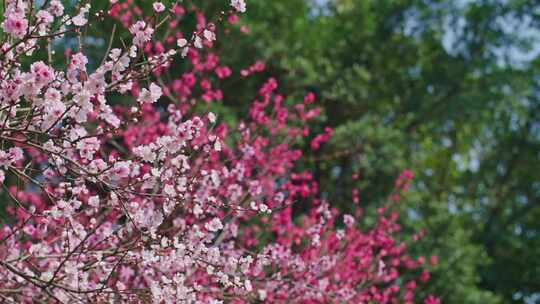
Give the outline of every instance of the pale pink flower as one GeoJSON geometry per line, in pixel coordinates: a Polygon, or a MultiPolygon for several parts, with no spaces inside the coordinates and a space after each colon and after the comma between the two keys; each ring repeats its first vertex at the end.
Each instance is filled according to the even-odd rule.
{"type": "Polygon", "coordinates": [[[64,7],[60,1],[58,0],[52,0],[50,3],[49,8],[49,12],[53,15],[57,17],[59,17],[63,15],[64,13],[64,7]]]}
{"type": "Polygon", "coordinates": [[[162,95],[162,91],[161,87],[160,87],[154,83],[150,83],[149,89],[143,88],[139,96],[138,101],[141,103],[155,103],[162,95]]]}
{"type": "Polygon", "coordinates": [[[223,229],[223,226],[220,219],[218,218],[214,218],[209,222],[205,224],[205,227],[208,231],[215,232],[219,230],[223,229]]]}
{"type": "Polygon", "coordinates": [[[133,36],[134,34],[133,43],[138,46],[141,47],[147,42],[151,40],[152,35],[154,31],[154,29],[153,29],[143,21],[138,21],[130,27],[130,31],[133,36]]]}
{"type": "Polygon", "coordinates": [[[4,16],[5,18],[4,22],[2,23],[2,27],[5,32],[17,38],[22,38],[26,33],[28,26],[28,21],[25,17],[24,11],[20,9],[8,9],[4,16]]]}
{"type": "Polygon", "coordinates": [[[81,157],[82,157],[88,160],[92,160],[93,158],[94,153],[98,151],[100,147],[100,143],[98,139],[95,137],[89,137],[91,138],[86,138],[79,141],[76,146],[79,151],[81,157]]]}
{"type": "Polygon", "coordinates": [[[90,8],[89,4],[88,4],[82,8],[76,16],[72,18],[73,24],[80,27],[86,25],[88,21],[87,17],[86,19],[86,14],[88,13],[90,8]]]}
{"type": "Polygon", "coordinates": [[[231,0],[231,6],[236,10],[239,12],[244,13],[246,10],[246,5],[245,0],[231,0]]]}
{"type": "Polygon", "coordinates": [[[188,43],[188,41],[186,39],[182,38],[181,38],[177,40],[177,45],[181,48],[185,47],[188,43]]]}
{"type": "Polygon", "coordinates": [[[349,228],[352,228],[355,222],[355,221],[354,217],[348,214],[345,214],[343,217],[344,224],[349,228]]]}
{"type": "Polygon", "coordinates": [[[165,5],[163,3],[159,2],[154,2],[153,4],[153,8],[155,12],[159,13],[164,11],[165,9],[165,5]]]}

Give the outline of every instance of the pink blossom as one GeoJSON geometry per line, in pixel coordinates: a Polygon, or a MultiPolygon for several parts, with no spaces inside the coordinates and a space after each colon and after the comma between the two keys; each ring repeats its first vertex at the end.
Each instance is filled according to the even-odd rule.
{"type": "Polygon", "coordinates": [[[53,0],[50,2],[49,11],[50,13],[55,16],[58,17],[62,16],[64,13],[64,7],[60,1],[58,0],[53,0]]]}
{"type": "Polygon", "coordinates": [[[244,13],[246,10],[246,4],[244,0],[231,0],[231,6],[237,10],[239,12],[244,13]]]}
{"type": "Polygon", "coordinates": [[[441,303],[440,299],[432,295],[428,296],[424,302],[424,304],[441,304],[441,303]]]}
{"type": "Polygon", "coordinates": [[[138,21],[130,27],[130,31],[133,35],[134,36],[133,41],[134,44],[140,47],[141,47],[147,42],[151,40],[152,35],[154,31],[154,29],[152,28],[143,21],[138,21]]]}
{"type": "Polygon", "coordinates": [[[149,89],[143,88],[138,99],[139,103],[155,103],[162,95],[162,91],[161,87],[160,87],[154,83],[150,83],[149,89]]]}
{"type": "Polygon", "coordinates": [[[164,11],[165,9],[165,5],[163,3],[159,2],[154,2],[153,4],[153,8],[155,12],[159,13],[164,11]]]}
{"type": "Polygon", "coordinates": [[[25,14],[22,7],[17,7],[11,3],[8,7],[6,12],[4,22],[2,23],[2,27],[5,32],[17,38],[22,38],[26,33],[28,26],[28,21],[25,17],[25,14]]]}
{"type": "Polygon", "coordinates": [[[214,232],[218,231],[219,230],[223,229],[223,226],[221,222],[218,218],[215,218],[206,224],[205,225],[205,226],[209,231],[214,232]]]}

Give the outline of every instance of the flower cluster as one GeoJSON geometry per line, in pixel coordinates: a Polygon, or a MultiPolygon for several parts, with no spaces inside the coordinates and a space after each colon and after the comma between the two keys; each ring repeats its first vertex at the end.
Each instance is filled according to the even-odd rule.
{"type": "MultiPolygon", "coordinates": [[[[275,79],[269,79],[254,97],[248,116],[235,125],[227,125],[213,112],[199,112],[194,105],[200,100],[203,104],[220,101],[224,95],[218,80],[234,76],[233,68],[220,64],[218,55],[212,52],[219,22],[208,22],[199,8],[153,2],[151,16],[146,17],[132,12],[141,10],[131,1],[111,1],[107,18],[120,23],[131,42],[121,48],[110,47],[98,61],[102,62],[92,69],[82,44],[70,54],[65,67],[53,57],[54,42],[80,35],[82,27],[90,26],[95,15],[105,19],[104,12],[93,13],[89,2],[65,9],[59,1],[45,1],[40,8],[24,0],[7,1],[2,23],[4,38],[0,43],[0,141],[0,181],[9,200],[5,208],[7,218],[0,228],[0,297],[10,302],[33,302],[39,300],[64,303],[87,302],[221,303],[229,299],[235,303],[263,302],[270,303],[353,303],[415,301],[415,271],[424,268],[424,258],[413,259],[406,254],[407,246],[393,236],[399,229],[397,214],[389,207],[380,207],[377,225],[362,231],[351,214],[343,216],[327,202],[319,199],[317,185],[308,172],[295,173],[295,163],[303,154],[295,144],[310,133],[306,125],[319,114],[312,94],[296,105],[288,107],[275,79]],[[197,29],[189,36],[179,31],[177,26],[189,9],[197,16],[197,29]],[[308,201],[307,213],[295,219],[293,212],[294,205],[308,201]],[[177,61],[186,62],[189,68],[180,72],[170,69],[177,61]],[[47,60],[35,54],[45,45],[47,60]],[[126,102],[113,102],[120,95],[126,102]]],[[[218,20],[235,20],[234,15],[247,9],[244,0],[233,0],[218,20]]],[[[330,128],[311,142],[314,150],[331,136],[330,128]]],[[[263,63],[256,63],[250,72],[264,70],[263,63]]],[[[403,189],[406,175],[396,183],[403,189]]],[[[431,296],[426,303],[439,301],[431,296]]]]}

